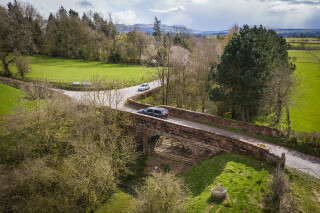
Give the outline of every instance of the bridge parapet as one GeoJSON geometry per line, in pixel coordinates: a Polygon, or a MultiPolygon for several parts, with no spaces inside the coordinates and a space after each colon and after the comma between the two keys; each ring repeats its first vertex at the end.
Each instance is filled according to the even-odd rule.
{"type": "Polygon", "coordinates": [[[166,135],[174,138],[185,143],[191,150],[196,160],[200,159],[202,153],[198,150],[206,150],[213,154],[220,152],[238,152],[253,155],[257,158],[260,159],[266,160],[273,163],[277,163],[278,157],[276,156],[270,155],[268,148],[262,147],[248,141],[231,138],[223,135],[217,134],[204,130],[196,128],[185,126],[187,125],[177,124],[169,121],[140,114],[131,113],[136,127],[139,131],[139,138],[145,147],[147,139],[155,134],[159,134],[161,132],[166,135]]]}
{"type": "MultiPolygon", "coordinates": [[[[259,125],[238,121],[207,114],[189,110],[178,108],[173,107],[165,105],[166,106],[159,106],[168,109],[171,115],[188,119],[217,124],[224,127],[230,127],[242,130],[250,133],[263,135],[273,137],[281,136],[284,134],[278,129],[266,126],[259,125]]],[[[127,99],[127,105],[134,108],[139,109],[149,107],[153,105],[141,103],[137,100],[141,99],[141,98],[150,96],[160,89],[156,88],[155,89],[144,92],[132,97],[127,99]]]]}

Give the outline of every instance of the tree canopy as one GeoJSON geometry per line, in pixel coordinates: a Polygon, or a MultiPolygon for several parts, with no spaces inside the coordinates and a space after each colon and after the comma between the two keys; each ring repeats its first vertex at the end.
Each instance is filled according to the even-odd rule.
{"type": "Polygon", "coordinates": [[[240,32],[233,37],[226,46],[224,52],[221,57],[219,64],[215,63],[212,66],[209,78],[215,82],[216,82],[216,86],[209,89],[210,99],[214,101],[222,101],[227,103],[240,112],[243,121],[249,121],[256,113],[259,107],[260,100],[262,99],[267,90],[268,83],[271,79],[271,71],[280,64],[284,64],[289,67],[287,50],[288,46],[284,38],[277,35],[275,31],[266,29],[261,26],[251,28],[246,24],[240,31],[240,32]]]}

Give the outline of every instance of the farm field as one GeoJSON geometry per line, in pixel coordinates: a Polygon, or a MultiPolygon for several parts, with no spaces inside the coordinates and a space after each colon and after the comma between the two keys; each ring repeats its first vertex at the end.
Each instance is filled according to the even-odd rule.
{"type": "MultiPolygon", "coordinates": [[[[136,65],[114,64],[109,64],[101,62],[96,62],[81,60],[75,60],[44,56],[37,55],[31,57],[32,67],[32,72],[26,75],[26,79],[37,80],[41,80],[45,79],[50,82],[63,82],[70,83],[75,81],[82,82],[84,78],[87,82],[93,79],[110,81],[111,82],[117,81],[124,82],[128,84],[138,84],[145,81],[149,81],[153,79],[150,71],[142,66],[136,65]]],[[[12,71],[17,74],[17,71],[15,67],[11,66],[12,71]]]]}
{"type": "Polygon", "coordinates": [[[296,73],[300,75],[304,80],[301,86],[302,94],[298,105],[292,108],[291,113],[292,126],[294,130],[309,131],[315,131],[320,132],[320,113],[319,109],[320,103],[320,95],[319,97],[320,89],[320,64],[318,59],[316,58],[320,56],[320,51],[293,50],[289,50],[289,57],[296,57],[295,63],[297,67],[296,73]]]}
{"type": "Polygon", "coordinates": [[[320,40],[317,38],[308,37],[306,38],[294,38],[289,37],[285,38],[287,42],[297,42],[312,43],[319,43],[320,45],[320,40]]]}
{"type": "Polygon", "coordinates": [[[316,50],[320,49],[320,39],[316,38],[285,38],[286,40],[292,47],[300,49],[318,49],[316,50]]]}

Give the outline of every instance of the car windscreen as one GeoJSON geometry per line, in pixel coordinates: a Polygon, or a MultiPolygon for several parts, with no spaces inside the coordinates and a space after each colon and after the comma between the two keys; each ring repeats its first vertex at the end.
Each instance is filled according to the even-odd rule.
{"type": "Polygon", "coordinates": [[[164,114],[168,114],[170,112],[166,109],[162,109],[162,113],[164,114]]]}

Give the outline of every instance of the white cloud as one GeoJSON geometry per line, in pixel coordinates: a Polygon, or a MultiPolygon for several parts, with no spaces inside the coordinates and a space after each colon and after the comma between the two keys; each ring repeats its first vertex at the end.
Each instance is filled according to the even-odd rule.
{"type": "MultiPolygon", "coordinates": [[[[243,24],[256,25],[261,24],[265,26],[287,28],[309,28],[320,29],[320,24],[319,20],[320,14],[320,0],[223,0],[124,0],[49,0],[23,0],[29,2],[47,19],[50,12],[55,14],[61,5],[67,10],[71,8],[76,11],[81,15],[89,10],[100,13],[106,17],[110,13],[122,23],[129,24],[141,23],[146,24],[152,24],[154,20],[155,15],[161,20],[163,24],[173,24],[184,25],[189,28],[203,30],[221,30],[230,28],[234,23],[238,23],[241,27],[243,24]],[[87,7],[80,7],[79,2],[86,3],[87,7]],[[91,3],[92,7],[88,4],[86,2],[91,3]]],[[[0,0],[0,5],[6,5],[9,0],[0,0]]]]}
{"type": "Polygon", "coordinates": [[[158,13],[165,13],[176,12],[185,11],[185,8],[184,7],[180,5],[181,6],[169,8],[164,10],[150,9],[150,11],[158,13]]]}
{"type": "Polygon", "coordinates": [[[190,0],[193,2],[191,3],[200,4],[205,4],[209,2],[209,0],[190,0]]]}
{"type": "Polygon", "coordinates": [[[309,4],[305,4],[302,2],[297,3],[297,2],[279,1],[275,1],[270,3],[271,7],[270,6],[269,11],[274,12],[302,12],[311,9],[311,8],[320,9],[320,7],[319,5],[309,4]]]}
{"type": "Polygon", "coordinates": [[[117,12],[113,13],[113,16],[117,18],[120,22],[128,25],[132,25],[138,23],[137,17],[135,12],[131,10],[127,10],[123,12],[117,12]]]}

